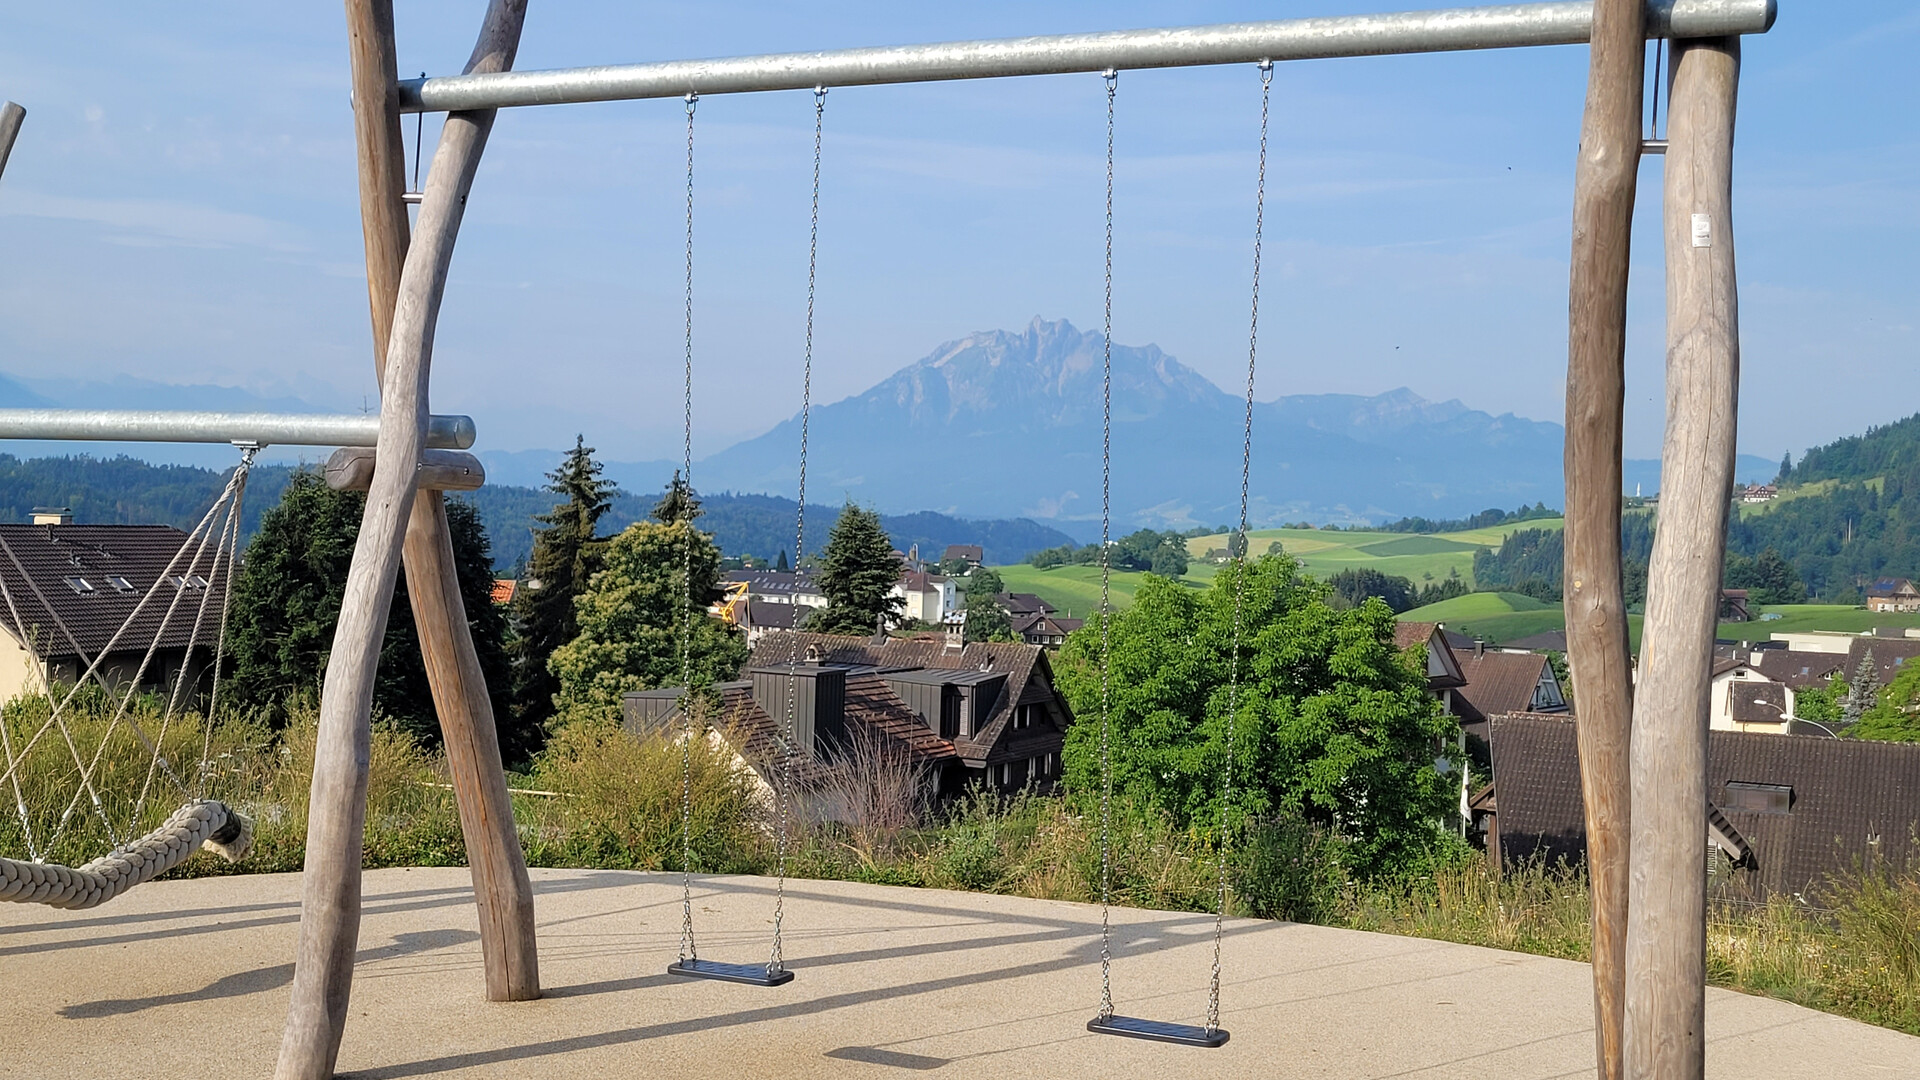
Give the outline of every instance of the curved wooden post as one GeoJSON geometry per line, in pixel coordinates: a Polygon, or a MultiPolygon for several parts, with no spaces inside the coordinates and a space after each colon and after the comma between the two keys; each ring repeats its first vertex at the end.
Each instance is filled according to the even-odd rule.
{"type": "Polygon", "coordinates": [[[1738,382],[1738,323],[1731,204],[1732,146],[1740,49],[1738,38],[1675,42],[1664,208],[1668,322],[1667,409],[1659,522],[1650,567],[1632,750],[1632,867],[1627,949],[1628,1003],[1624,1029],[1626,1076],[1632,1080],[1699,1080],[1704,1074],[1705,889],[1705,781],[1711,669],[1734,463],[1738,382]]]}
{"type": "Polygon", "coordinates": [[[1630,238],[1640,152],[1645,10],[1642,0],[1596,0],[1587,95],[1576,173],[1570,287],[1569,349],[1566,388],[1564,603],[1570,665],[1579,720],[1577,731],[1592,899],[1591,920],[1597,1068],[1599,1080],[1620,1080],[1629,834],[1629,742],[1632,690],[1621,559],[1622,426],[1630,238]]]}
{"type": "MultiPolygon", "coordinates": [[[[383,386],[378,455],[323,686],[319,737],[311,794],[300,939],[288,1018],[276,1074],[277,1080],[326,1080],[331,1077],[346,1019],[361,910],[361,867],[371,699],[380,646],[414,500],[414,468],[425,440],[428,376],[435,327],[454,245],[479,158],[495,115],[488,112],[450,114],[439,143],[421,209],[419,239],[409,247],[402,271],[383,386]]],[[[524,0],[492,0],[475,57],[503,69],[511,63],[525,9],[524,0]]]]}
{"type": "MultiPolygon", "coordinates": [[[[404,544],[404,565],[424,662],[442,731],[474,884],[488,1000],[528,1000],[540,996],[532,892],[514,824],[492,707],[463,606],[442,493],[423,489],[415,500],[404,544]]],[[[382,375],[410,235],[404,201],[404,146],[400,129],[391,0],[347,0],[362,213],[377,373],[382,375]]],[[[467,70],[504,70],[517,42],[519,23],[498,26],[490,19],[467,70]],[[489,41],[489,36],[511,34],[512,41],[489,41]]]]}

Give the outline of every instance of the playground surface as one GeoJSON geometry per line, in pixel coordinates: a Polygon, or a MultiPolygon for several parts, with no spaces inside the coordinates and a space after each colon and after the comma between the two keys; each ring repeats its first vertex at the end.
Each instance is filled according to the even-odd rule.
{"type": "MultiPolygon", "coordinates": [[[[681,932],[679,879],[671,874],[535,869],[543,1000],[487,1004],[466,869],[369,871],[353,1008],[339,1063],[342,1077],[680,1078],[875,1077],[926,1073],[973,1078],[1274,1077],[1523,1080],[1593,1075],[1589,970],[1582,964],[1439,942],[1291,924],[1228,920],[1223,1019],[1232,1041],[1212,1051],[1093,1035],[1083,1029],[1099,998],[1098,907],[998,896],[814,881],[788,882],[784,939],[795,981],[776,989],[668,977],[681,932]]],[[[0,905],[0,1076],[255,1079],[272,1074],[298,934],[299,875],[261,875],[150,883],[100,909],[69,913],[26,904],[0,905]]],[[[1709,989],[1707,1076],[1722,1080],[1897,1078],[1920,1075],[1920,1039],[1775,1001],[1709,989]]],[[[1121,1014],[1197,1023],[1204,1013],[1213,923],[1206,915],[1115,909],[1115,998],[1121,1014]]],[[[775,897],[771,878],[696,878],[693,904],[703,957],[740,963],[766,957],[775,897]]]]}

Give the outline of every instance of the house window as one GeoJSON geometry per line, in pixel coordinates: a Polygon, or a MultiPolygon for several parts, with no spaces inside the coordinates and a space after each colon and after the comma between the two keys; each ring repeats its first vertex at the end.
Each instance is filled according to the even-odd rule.
{"type": "Polygon", "coordinates": [[[1787,785],[1730,781],[1725,784],[1725,792],[1721,805],[1723,809],[1775,814],[1786,814],[1790,812],[1793,799],[1793,789],[1787,785]]]}
{"type": "Polygon", "coordinates": [[[137,591],[135,587],[127,578],[119,576],[110,576],[107,581],[117,592],[130,593],[137,591]]]}
{"type": "Polygon", "coordinates": [[[71,576],[64,579],[67,586],[77,594],[87,594],[95,591],[93,586],[85,577],[71,576]]]}
{"type": "Polygon", "coordinates": [[[185,590],[202,590],[208,587],[208,580],[198,575],[190,575],[186,576],[174,576],[167,579],[176,589],[185,590]]]}

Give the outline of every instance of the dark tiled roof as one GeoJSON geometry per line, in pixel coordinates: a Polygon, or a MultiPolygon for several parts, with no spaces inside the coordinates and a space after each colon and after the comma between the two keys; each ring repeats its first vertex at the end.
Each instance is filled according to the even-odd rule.
{"type": "MultiPolygon", "coordinates": [[[[1920,745],[1805,736],[1709,731],[1706,796],[1753,850],[1755,884],[1762,894],[1803,892],[1872,853],[1895,861],[1915,854],[1912,838],[1920,823],[1920,745]],[[1787,814],[1743,808],[1739,790],[1729,791],[1729,784],[1791,789],[1787,814]]],[[[1584,823],[1574,723],[1569,716],[1496,716],[1489,725],[1502,852],[1506,859],[1524,858],[1536,852],[1577,858],[1584,856],[1584,823]]]]}
{"type": "Polygon", "coordinates": [[[957,544],[947,546],[944,552],[943,561],[949,559],[957,559],[970,561],[976,563],[982,562],[984,558],[984,552],[981,545],[971,545],[957,544]]]}
{"type": "Polygon", "coordinates": [[[1431,622],[1410,621],[1395,623],[1395,647],[1402,650],[1424,645],[1426,650],[1424,665],[1429,691],[1436,691],[1447,688],[1458,688],[1466,683],[1460,668],[1458,656],[1448,642],[1446,633],[1440,633],[1436,641],[1436,631],[1441,630],[1441,624],[1431,622]]]}
{"type": "Polygon", "coordinates": [[[1843,678],[1851,679],[1859,667],[1864,656],[1871,652],[1875,666],[1877,679],[1882,686],[1891,681],[1896,669],[1920,656],[1920,639],[1869,637],[1862,637],[1852,640],[1843,678]]]}
{"type": "Polygon", "coordinates": [[[1763,723],[1779,725],[1785,722],[1783,718],[1786,711],[1786,685],[1778,682],[1764,681],[1737,681],[1730,688],[1730,717],[1736,723],[1763,723]]]}
{"type": "Polygon", "coordinates": [[[1551,630],[1505,642],[1505,647],[1537,651],[1548,651],[1564,653],[1568,651],[1567,636],[1565,630],[1551,630]]]}
{"type": "Polygon", "coordinates": [[[805,572],[762,570],[731,570],[723,576],[723,582],[734,583],[746,583],[752,593],[783,595],[795,593],[819,593],[818,585],[813,576],[805,572]]]}
{"type": "Polygon", "coordinates": [[[1824,686],[1831,675],[1843,673],[1847,658],[1841,654],[1797,650],[1767,649],[1754,653],[1754,668],[1770,679],[1797,689],[1810,686],[1824,686]]]}
{"type": "Polygon", "coordinates": [[[748,601],[745,624],[752,628],[791,629],[802,623],[816,609],[803,605],[765,601],[748,601]]]}
{"type": "Polygon", "coordinates": [[[863,638],[797,632],[763,636],[754,648],[750,666],[784,665],[794,649],[803,657],[812,646],[822,663],[883,669],[931,668],[970,672],[986,669],[1007,675],[1007,692],[995,705],[986,725],[974,736],[955,744],[962,758],[972,765],[999,760],[999,745],[1017,707],[1039,681],[1052,686],[1051,669],[1041,646],[1022,643],[969,643],[959,650],[948,650],[940,639],[891,639],[882,645],[863,638]]]}
{"type": "Polygon", "coordinates": [[[1467,685],[1457,690],[1457,697],[1464,700],[1463,721],[1474,722],[1502,714],[1528,711],[1532,708],[1536,690],[1548,665],[1547,657],[1537,653],[1505,652],[1490,650],[1477,655],[1471,651],[1455,653],[1467,685]]]}
{"type": "Polygon", "coordinates": [[[1049,614],[1055,611],[1054,607],[1035,594],[1025,593],[1003,592],[996,594],[995,600],[1012,615],[1016,616],[1037,613],[1049,614]]]}
{"type": "MultiPolygon", "coordinates": [[[[188,534],[165,525],[0,525],[0,536],[13,558],[0,551],[0,577],[12,599],[14,611],[0,600],[0,626],[19,639],[31,638],[45,657],[72,656],[75,647],[58,625],[62,622],[89,658],[100,652],[180,553],[188,534]],[[92,591],[76,592],[65,580],[71,577],[87,581],[92,591]],[[113,579],[125,579],[132,591],[119,591],[113,579]]],[[[160,649],[187,646],[202,596],[211,597],[200,639],[211,646],[226,572],[224,556],[218,574],[212,570],[213,548],[211,543],[192,574],[208,581],[208,588],[182,591],[164,583],[116,644],[114,650],[144,652],[158,633],[160,649]]],[[[175,565],[172,576],[187,576],[192,550],[175,565]]]]}

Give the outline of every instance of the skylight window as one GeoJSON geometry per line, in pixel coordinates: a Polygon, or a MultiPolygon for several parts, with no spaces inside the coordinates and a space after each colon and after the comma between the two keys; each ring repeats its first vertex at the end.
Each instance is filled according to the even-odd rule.
{"type": "Polygon", "coordinates": [[[95,591],[94,586],[84,577],[71,576],[64,579],[68,587],[76,594],[88,594],[95,591]]]}
{"type": "Polygon", "coordinates": [[[1722,808],[1760,813],[1781,814],[1790,813],[1793,800],[1793,790],[1790,785],[1730,781],[1725,784],[1725,797],[1720,804],[1722,808]]]}
{"type": "Polygon", "coordinates": [[[120,576],[109,576],[106,581],[119,593],[133,593],[137,591],[135,587],[127,578],[120,576]]]}

